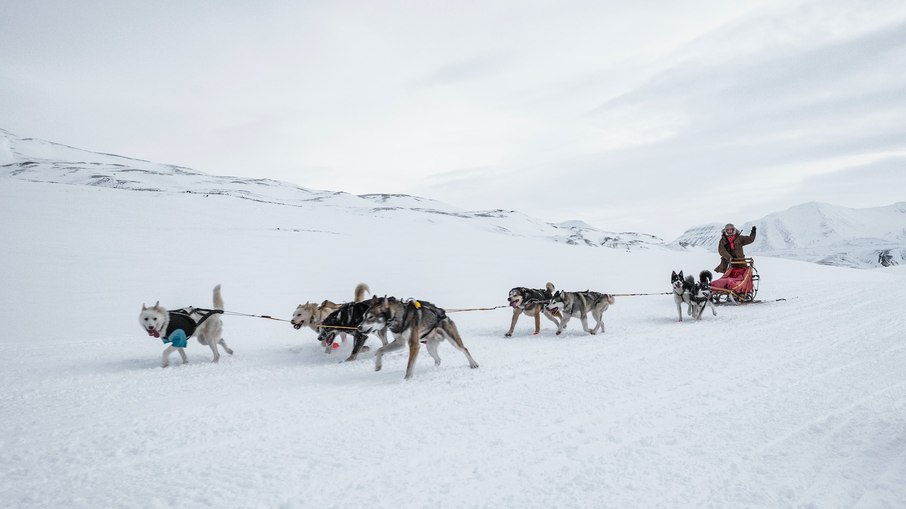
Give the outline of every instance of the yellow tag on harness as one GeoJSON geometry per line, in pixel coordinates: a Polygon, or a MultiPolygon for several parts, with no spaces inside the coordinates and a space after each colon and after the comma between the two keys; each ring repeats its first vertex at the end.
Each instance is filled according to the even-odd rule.
{"type": "Polygon", "coordinates": [[[414,302],[414,306],[418,309],[421,307],[421,303],[419,301],[415,300],[414,302]]]}

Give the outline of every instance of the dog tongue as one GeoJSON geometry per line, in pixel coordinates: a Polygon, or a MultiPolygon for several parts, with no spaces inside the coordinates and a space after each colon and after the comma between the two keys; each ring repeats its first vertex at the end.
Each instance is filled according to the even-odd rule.
{"type": "Polygon", "coordinates": [[[161,337],[160,336],[160,333],[156,330],[152,328],[148,330],[148,335],[157,338],[161,337]]]}

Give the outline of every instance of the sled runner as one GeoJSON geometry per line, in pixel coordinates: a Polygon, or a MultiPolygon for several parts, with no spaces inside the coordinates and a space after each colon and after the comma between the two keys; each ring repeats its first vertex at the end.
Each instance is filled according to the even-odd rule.
{"type": "Polygon", "coordinates": [[[760,277],[756,269],[752,258],[739,258],[730,260],[730,267],[722,277],[711,283],[712,301],[716,304],[725,303],[742,304],[755,302],[755,298],[757,293],[760,277]]]}

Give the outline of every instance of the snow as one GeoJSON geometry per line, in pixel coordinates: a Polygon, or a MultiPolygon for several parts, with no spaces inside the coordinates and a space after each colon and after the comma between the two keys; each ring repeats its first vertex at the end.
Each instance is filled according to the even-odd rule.
{"type": "Polygon", "coordinates": [[[226,315],[226,340],[237,353],[210,364],[210,350],[193,342],[188,349],[190,364],[160,368],[161,343],[142,332],[136,320],[142,304],[210,306],[211,288],[220,282],[228,311],[288,318],[299,301],[350,300],[355,284],[365,281],[375,294],[426,299],[448,309],[504,305],[509,288],[554,282],[561,289],[654,294],[668,290],[670,270],[693,272],[716,265],[716,254],[704,251],[594,249],[476,226],[458,216],[308,202],[291,205],[176,191],[149,192],[31,181],[0,175],[0,251],[4,368],[0,373],[0,498],[7,507],[558,507],[902,507],[906,501],[906,347],[903,343],[906,274],[901,267],[864,271],[760,256],[761,298],[787,301],[718,309],[719,316],[677,323],[671,296],[620,297],[605,314],[606,334],[588,337],[574,320],[561,338],[546,320],[540,336],[531,336],[531,319],[522,316],[513,338],[503,339],[511,317],[509,309],[451,314],[480,367],[471,371],[462,355],[445,343],[439,368],[422,351],[412,380],[404,381],[405,353],[387,355],[382,372],[373,371],[373,351],[345,364],[349,343],[330,356],[323,353],[310,330],[294,330],[285,322],[226,315]]]}

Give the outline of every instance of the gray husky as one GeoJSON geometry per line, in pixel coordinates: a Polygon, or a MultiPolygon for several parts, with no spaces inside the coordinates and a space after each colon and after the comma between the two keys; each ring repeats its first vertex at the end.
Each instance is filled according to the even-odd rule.
{"type": "Polygon", "coordinates": [[[220,357],[218,345],[222,346],[227,353],[232,355],[233,351],[226,344],[222,335],[223,331],[222,322],[218,315],[223,313],[224,305],[220,290],[220,284],[213,288],[213,309],[195,308],[191,306],[170,311],[160,305],[158,301],[153,307],[147,307],[143,304],[139,319],[140,325],[151,336],[170,344],[164,351],[162,357],[162,367],[167,367],[169,363],[169,356],[174,350],[178,351],[184,364],[188,362],[184,350],[190,337],[196,337],[199,343],[210,347],[213,353],[213,362],[218,362],[220,357]]]}
{"type": "Polygon", "coordinates": [[[540,316],[543,315],[555,323],[559,330],[560,322],[557,318],[561,318],[559,312],[551,312],[545,307],[552,297],[555,289],[554,285],[548,281],[545,289],[534,289],[523,287],[518,287],[511,289],[508,295],[508,303],[513,309],[513,314],[510,328],[504,337],[511,337],[514,331],[518,319],[521,314],[534,317],[535,328],[534,335],[540,334],[540,316]]]}
{"type": "Polygon", "coordinates": [[[582,292],[574,292],[556,291],[547,305],[548,310],[557,311],[563,315],[556,334],[560,335],[566,326],[571,317],[578,317],[581,321],[584,331],[591,334],[595,334],[599,331],[604,332],[603,314],[614,301],[614,297],[610,295],[587,290],[582,292]],[[597,323],[594,329],[588,328],[587,317],[590,312],[597,323]]]}
{"type": "Polygon", "coordinates": [[[365,334],[382,331],[389,329],[394,335],[393,341],[377,350],[375,357],[375,372],[382,369],[382,355],[402,348],[408,343],[409,353],[405,379],[411,378],[415,362],[422,342],[426,344],[427,350],[434,360],[436,366],[442,362],[436,350],[440,342],[446,339],[466,356],[471,368],[476,369],[478,365],[464,345],[454,322],[446,315],[444,310],[428,302],[414,300],[404,301],[391,297],[371,298],[371,305],[366,311],[359,327],[360,331],[365,334]]]}

